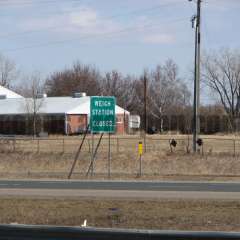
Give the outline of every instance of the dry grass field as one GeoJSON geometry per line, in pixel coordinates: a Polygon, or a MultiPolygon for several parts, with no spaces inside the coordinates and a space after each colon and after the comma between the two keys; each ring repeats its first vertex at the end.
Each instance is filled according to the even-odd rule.
{"type": "MultiPolygon", "coordinates": [[[[0,139],[0,151],[34,152],[71,153],[76,152],[82,140],[83,136],[73,136],[69,137],[57,136],[51,136],[45,139],[41,138],[31,139],[33,138],[17,138],[8,139],[6,138],[0,139]]],[[[202,137],[204,145],[202,149],[204,153],[225,153],[240,154],[240,136],[236,135],[203,135],[202,137]]],[[[177,147],[173,150],[176,152],[186,152],[188,147],[191,151],[192,140],[192,136],[184,135],[177,135],[169,134],[167,135],[148,135],[146,139],[146,150],[152,152],[161,152],[170,150],[169,144],[169,140],[173,139],[177,139],[177,147]]],[[[138,143],[140,141],[145,141],[140,135],[113,135],[111,138],[111,152],[136,152],[138,143]]],[[[92,145],[92,139],[89,135],[83,145],[83,151],[90,152],[92,145]]],[[[108,145],[108,136],[105,135],[100,145],[100,151],[107,151],[108,145]]],[[[94,145],[95,147],[100,136],[101,135],[94,135],[94,145]]]]}
{"type": "MultiPolygon", "coordinates": [[[[232,136],[204,136],[204,145],[199,154],[188,153],[188,149],[191,149],[191,141],[190,137],[181,135],[155,135],[147,137],[147,151],[143,154],[142,163],[143,179],[191,179],[195,180],[200,179],[214,180],[223,179],[240,179],[240,137],[232,136]],[[177,140],[177,147],[170,151],[169,140],[173,138],[177,140]]],[[[66,178],[76,153],[81,141],[81,137],[70,137],[60,138],[53,137],[48,139],[30,139],[2,140],[0,147],[0,177],[5,178],[66,178]]],[[[137,177],[139,170],[138,142],[144,140],[137,136],[113,136],[111,144],[111,175],[113,179],[129,179],[137,177]]],[[[105,137],[100,146],[94,165],[94,172],[93,176],[96,178],[106,178],[108,170],[108,138],[105,137]]],[[[90,135],[85,142],[74,172],[73,178],[85,178],[91,159],[92,144],[90,135]]],[[[96,146],[99,135],[94,135],[94,144],[96,146]]]]}
{"type": "Polygon", "coordinates": [[[39,224],[80,226],[86,218],[88,226],[93,227],[104,227],[148,229],[169,230],[224,231],[240,231],[240,224],[239,220],[240,210],[240,201],[209,201],[199,200],[195,201],[185,200],[165,200],[157,201],[153,200],[149,201],[131,200],[115,200],[73,199],[57,199],[9,198],[1,198],[0,213],[0,224],[16,223],[23,224],[39,224]]]}

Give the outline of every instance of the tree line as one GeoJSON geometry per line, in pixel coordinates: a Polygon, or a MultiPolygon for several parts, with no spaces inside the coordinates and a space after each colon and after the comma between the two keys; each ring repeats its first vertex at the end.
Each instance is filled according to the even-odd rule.
{"type": "Polygon", "coordinates": [[[172,60],[167,60],[164,64],[158,65],[153,69],[144,71],[142,75],[138,76],[124,75],[120,72],[115,70],[101,74],[94,66],[81,64],[80,62],[75,62],[70,68],[60,71],[52,73],[47,79],[45,83],[47,94],[50,96],[68,96],[76,92],[85,92],[90,96],[98,95],[99,96],[115,96],[117,100],[117,104],[127,110],[134,114],[140,115],[143,120],[144,98],[144,76],[147,80],[147,101],[148,123],[149,127],[153,127],[163,132],[163,126],[164,116],[170,116],[173,112],[176,114],[183,114],[185,109],[190,106],[190,99],[191,95],[187,85],[182,78],[180,78],[177,64],[172,60]]]}
{"type": "MultiPolygon", "coordinates": [[[[18,72],[14,63],[4,56],[0,56],[0,85],[8,87],[14,87],[20,92],[27,96],[31,96],[33,92],[37,94],[44,89],[48,96],[69,96],[76,92],[86,92],[88,96],[98,95],[101,96],[115,96],[117,100],[117,104],[134,114],[140,115],[143,120],[144,104],[144,78],[147,78],[147,101],[148,125],[151,131],[155,129],[161,132],[172,130],[179,130],[184,133],[190,133],[192,124],[192,110],[191,83],[180,77],[178,65],[172,60],[168,60],[152,69],[145,69],[142,74],[138,76],[130,75],[125,75],[115,69],[105,73],[101,73],[95,66],[83,64],[77,61],[70,67],[52,73],[45,79],[40,82],[39,77],[33,76],[29,77],[27,86],[24,90],[12,84],[18,72]],[[32,89],[37,85],[39,90],[35,91],[32,89]]],[[[211,95],[209,99],[215,99],[214,103],[202,105],[200,110],[201,128],[201,132],[212,133],[223,131],[233,131],[237,130],[240,123],[239,119],[240,115],[240,51],[233,49],[221,49],[204,53],[201,62],[201,74],[202,94],[207,88],[211,95]]]]}

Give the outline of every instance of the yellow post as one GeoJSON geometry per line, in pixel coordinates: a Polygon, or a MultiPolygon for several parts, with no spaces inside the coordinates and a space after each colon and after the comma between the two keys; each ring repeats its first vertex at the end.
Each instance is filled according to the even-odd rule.
{"type": "Polygon", "coordinates": [[[139,142],[138,146],[139,160],[139,168],[140,166],[139,171],[139,177],[141,177],[142,173],[142,158],[143,150],[143,146],[142,142],[139,142]]]}
{"type": "Polygon", "coordinates": [[[138,150],[140,157],[143,153],[143,146],[142,142],[139,142],[138,146],[138,150]]]}

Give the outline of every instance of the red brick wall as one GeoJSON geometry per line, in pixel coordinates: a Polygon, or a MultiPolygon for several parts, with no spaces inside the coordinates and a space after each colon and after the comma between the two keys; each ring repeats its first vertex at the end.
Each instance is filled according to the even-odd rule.
{"type": "Polygon", "coordinates": [[[121,134],[128,133],[128,120],[129,122],[128,116],[127,114],[123,115],[125,114],[117,114],[116,119],[116,132],[117,134],[121,134]]]}
{"type": "Polygon", "coordinates": [[[85,130],[87,126],[87,115],[67,115],[67,130],[68,134],[75,134],[81,132],[85,130]]]}

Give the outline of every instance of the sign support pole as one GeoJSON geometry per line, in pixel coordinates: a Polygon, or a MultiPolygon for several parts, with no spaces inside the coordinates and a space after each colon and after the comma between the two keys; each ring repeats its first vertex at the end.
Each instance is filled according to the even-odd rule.
{"type": "Polygon", "coordinates": [[[69,173],[68,175],[68,179],[70,179],[74,170],[76,164],[81,151],[83,145],[88,133],[89,127],[89,125],[87,125],[86,132],[85,130],[84,136],[77,152],[75,156],[74,161],[71,168],[69,173]]]}
{"type": "Polygon", "coordinates": [[[102,133],[99,139],[93,155],[93,161],[91,161],[90,165],[87,171],[86,176],[88,176],[90,171],[91,170],[95,160],[97,153],[99,147],[103,136],[105,134],[103,133],[102,133]]]}
{"type": "Polygon", "coordinates": [[[111,135],[109,132],[108,147],[108,177],[110,180],[111,176],[111,135]]]}
{"type": "Polygon", "coordinates": [[[93,164],[94,160],[94,135],[95,134],[91,133],[92,146],[91,159],[91,176],[93,176],[93,172],[94,166],[93,164]]]}

